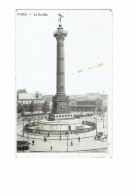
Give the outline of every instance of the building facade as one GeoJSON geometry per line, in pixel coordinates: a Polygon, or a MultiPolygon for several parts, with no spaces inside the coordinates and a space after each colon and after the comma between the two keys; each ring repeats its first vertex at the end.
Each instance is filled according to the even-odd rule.
{"type": "Polygon", "coordinates": [[[17,93],[17,104],[21,104],[23,106],[24,112],[27,111],[25,112],[29,111],[29,105],[32,103],[34,103],[35,107],[35,111],[39,110],[40,111],[42,110],[42,106],[44,102],[44,100],[42,96],[42,93],[37,92],[33,93],[28,93],[23,91],[23,92],[19,90],[17,93]]]}
{"type": "Polygon", "coordinates": [[[73,99],[75,100],[70,100],[70,110],[73,112],[90,112],[88,111],[93,112],[96,113],[94,112],[101,113],[103,110],[103,103],[102,99],[97,98],[99,99],[89,100],[77,100],[73,99]]]}

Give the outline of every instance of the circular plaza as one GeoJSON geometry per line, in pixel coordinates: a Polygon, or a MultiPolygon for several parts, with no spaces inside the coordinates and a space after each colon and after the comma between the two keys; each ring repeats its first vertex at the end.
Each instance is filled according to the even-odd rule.
{"type": "Polygon", "coordinates": [[[85,135],[95,135],[96,125],[95,123],[87,121],[83,121],[80,119],[72,118],[74,119],[60,120],[50,121],[46,119],[39,121],[41,122],[36,122],[30,123],[25,125],[24,132],[24,134],[27,134],[27,136],[31,136],[41,138],[45,137],[55,139],[59,139],[61,136],[61,139],[66,139],[66,135],[68,135],[70,139],[71,138],[77,138],[80,133],[80,137],[82,137],[82,133],[84,138],[85,135]]]}

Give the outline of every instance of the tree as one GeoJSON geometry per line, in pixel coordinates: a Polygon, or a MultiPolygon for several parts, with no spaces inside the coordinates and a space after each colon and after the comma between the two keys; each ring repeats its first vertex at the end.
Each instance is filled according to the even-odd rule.
{"type": "Polygon", "coordinates": [[[17,113],[22,113],[23,111],[23,107],[20,102],[19,104],[18,102],[17,107],[17,113]]]}
{"type": "Polygon", "coordinates": [[[45,113],[49,111],[49,106],[47,102],[48,101],[45,101],[42,106],[42,112],[45,113]]]}
{"type": "Polygon", "coordinates": [[[35,110],[35,105],[33,101],[32,101],[30,105],[29,106],[29,110],[31,113],[33,117],[33,113],[35,110]]]}

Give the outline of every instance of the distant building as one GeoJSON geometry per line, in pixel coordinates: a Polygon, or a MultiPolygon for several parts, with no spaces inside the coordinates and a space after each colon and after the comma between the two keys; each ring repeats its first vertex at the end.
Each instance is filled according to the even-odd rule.
{"type": "Polygon", "coordinates": [[[103,106],[103,110],[106,111],[107,111],[108,101],[108,95],[103,93],[104,94],[94,93],[88,93],[87,95],[89,100],[96,99],[101,99],[103,103],[102,102],[103,106]]]}
{"type": "Polygon", "coordinates": [[[75,95],[75,99],[78,100],[88,100],[88,96],[86,94],[82,94],[80,95],[75,95]]]}
{"type": "Polygon", "coordinates": [[[87,93],[88,100],[89,99],[96,99],[100,98],[100,94],[98,93],[87,93]]]}
{"type": "Polygon", "coordinates": [[[53,95],[43,95],[43,99],[48,100],[52,100],[53,95]]]}
{"type": "Polygon", "coordinates": [[[76,99],[76,95],[69,95],[69,99],[71,100],[74,99],[72,100],[76,99]]]}
{"type": "Polygon", "coordinates": [[[99,98],[103,100],[103,104],[106,105],[107,105],[108,95],[103,93],[104,94],[94,93],[87,93],[87,96],[89,100],[94,99],[99,99],[99,98]]]}
{"type": "Polygon", "coordinates": [[[18,90],[17,91],[17,100],[18,98],[20,93],[27,93],[26,89],[20,89],[18,90]]]}
{"type": "Polygon", "coordinates": [[[71,95],[69,96],[70,100],[70,103],[69,101],[71,111],[76,112],[86,112],[91,111],[95,112],[100,113],[103,111],[107,111],[108,99],[108,95],[104,94],[94,93],[86,93],[88,94],[76,95],[71,95]]]}
{"type": "Polygon", "coordinates": [[[100,99],[84,100],[86,99],[82,100],[77,100],[73,99],[75,100],[70,100],[70,110],[74,112],[90,112],[88,111],[97,112],[102,112],[103,108],[103,101],[100,99]]]}
{"type": "Polygon", "coordinates": [[[33,93],[27,93],[25,89],[23,90],[18,90],[17,93],[17,103],[21,103],[19,104],[23,105],[24,111],[29,111],[29,105],[33,102],[35,105],[35,110],[40,110],[38,111],[42,110],[42,107],[44,100],[42,96],[42,93],[37,92],[33,93]]]}
{"type": "Polygon", "coordinates": [[[17,99],[18,103],[25,104],[30,104],[32,101],[37,104],[37,103],[40,104],[38,103],[43,103],[42,93],[37,92],[33,93],[21,93],[23,92],[20,93],[19,91],[18,96],[18,101],[17,99]]]}

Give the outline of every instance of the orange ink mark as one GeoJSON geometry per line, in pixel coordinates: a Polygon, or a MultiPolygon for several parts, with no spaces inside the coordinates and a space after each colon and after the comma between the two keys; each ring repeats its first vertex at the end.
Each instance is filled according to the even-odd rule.
{"type": "Polygon", "coordinates": [[[101,67],[103,64],[103,63],[101,63],[97,65],[99,66],[97,67],[101,67]]]}
{"type": "Polygon", "coordinates": [[[83,72],[83,69],[79,70],[76,72],[79,73],[83,72]]]}

